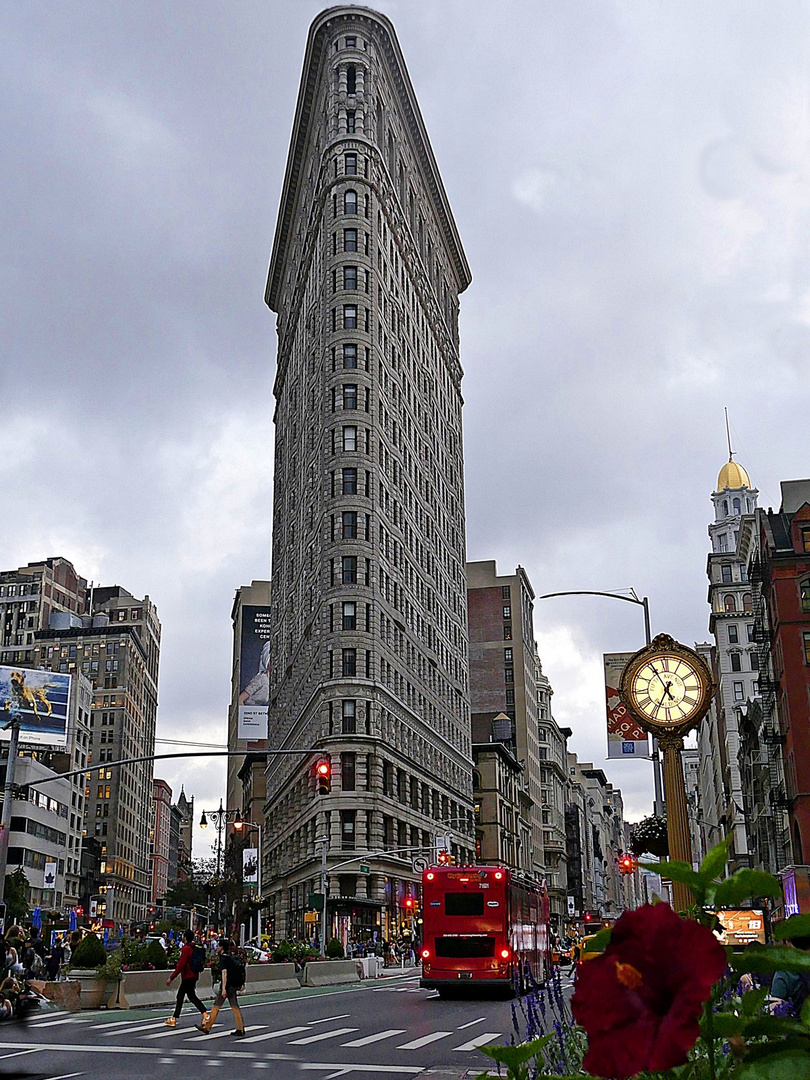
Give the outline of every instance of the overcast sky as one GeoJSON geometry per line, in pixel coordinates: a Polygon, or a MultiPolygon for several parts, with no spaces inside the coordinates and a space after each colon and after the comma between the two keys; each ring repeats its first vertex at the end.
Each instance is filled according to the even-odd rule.
{"type": "MultiPolygon", "coordinates": [[[[801,2],[548,0],[383,0],[376,6],[394,21],[474,277],[462,300],[468,558],[495,558],[502,573],[524,565],[538,594],[566,589],[634,589],[650,598],[653,627],[689,643],[706,639],[709,498],[727,454],[722,407],[729,406],[734,446],[766,506],[779,506],[779,480],[808,477],[810,323],[810,118],[808,104],[810,5],[801,2]]],[[[308,26],[322,6],[309,0],[100,2],[6,0],[0,11],[0,194],[3,423],[0,427],[0,547],[4,569],[55,554],[68,557],[83,576],[153,597],[163,624],[158,737],[223,743],[232,664],[230,613],[236,587],[270,575],[275,324],[263,296],[308,26]]],[[[641,610],[615,601],[569,598],[537,602],[536,631],[558,721],[572,727],[579,757],[605,764],[601,654],[643,645],[641,610]]],[[[225,793],[221,763],[159,764],[155,772],[209,808],[225,793]]],[[[650,811],[650,766],[636,762],[604,767],[624,791],[630,818],[650,811]]]]}

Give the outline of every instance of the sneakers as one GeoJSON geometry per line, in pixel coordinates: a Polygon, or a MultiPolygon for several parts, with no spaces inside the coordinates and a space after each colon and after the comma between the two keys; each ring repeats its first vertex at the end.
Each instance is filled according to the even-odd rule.
{"type": "Polygon", "coordinates": [[[200,1031],[205,1034],[209,1034],[211,1030],[202,1024],[195,1025],[196,1029],[200,1031]]]}
{"type": "Polygon", "coordinates": [[[177,1023],[177,1019],[173,1016],[168,1018],[165,1022],[165,1026],[172,1028],[176,1027],[177,1023]]]}
{"type": "Polygon", "coordinates": [[[210,1012],[207,1011],[203,1013],[202,1020],[202,1026],[208,1026],[210,1019],[210,1012]]]}
{"type": "Polygon", "coordinates": [[[237,1029],[230,1034],[235,1037],[243,1037],[246,1035],[246,1031],[243,1029],[237,1029]]]}

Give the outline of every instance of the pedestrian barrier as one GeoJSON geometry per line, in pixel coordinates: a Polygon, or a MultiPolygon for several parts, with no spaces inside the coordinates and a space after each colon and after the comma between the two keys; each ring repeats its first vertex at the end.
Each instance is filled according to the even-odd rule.
{"type": "Polygon", "coordinates": [[[248,965],[246,971],[246,983],[243,993],[258,993],[272,992],[283,990],[299,989],[300,985],[293,962],[287,963],[275,963],[248,965]]]}
{"type": "Polygon", "coordinates": [[[384,967],[382,958],[374,955],[370,955],[359,958],[355,961],[361,965],[363,973],[361,977],[367,979],[380,978],[384,967]]]}
{"type": "Polygon", "coordinates": [[[306,964],[302,985],[310,987],[334,985],[358,981],[363,977],[362,973],[363,969],[360,960],[331,960],[329,961],[311,961],[306,964]]]}
{"type": "MultiPolygon", "coordinates": [[[[162,1005],[170,1006],[175,1003],[180,979],[175,980],[169,988],[165,983],[171,971],[125,971],[117,989],[113,988],[108,1004],[109,1008],[129,1008],[162,1005]]],[[[294,963],[248,965],[246,969],[246,983],[243,993],[267,993],[279,990],[299,989],[300,984],[295,974],[294,963]]],[[[214,992],[211,983],[210,973],[207,969],[201,975],[196,987],[198,997],[205,1001],[213,1000],[214,992]]]]}

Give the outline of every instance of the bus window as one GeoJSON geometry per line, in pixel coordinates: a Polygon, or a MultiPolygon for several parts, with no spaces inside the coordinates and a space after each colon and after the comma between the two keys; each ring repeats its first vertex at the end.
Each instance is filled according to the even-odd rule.
{"type": "Polygon", "coordinates": [[[482,893],[445,893],[445,915],[450,916],[471,916],[482,915],[484,911],[484,897],[482,893]]]}

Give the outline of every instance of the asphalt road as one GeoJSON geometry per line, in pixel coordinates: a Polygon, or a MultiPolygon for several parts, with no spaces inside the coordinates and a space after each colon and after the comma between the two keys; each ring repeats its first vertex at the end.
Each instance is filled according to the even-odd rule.
{"type": "Polygon", "coordinates": [[[69,1014],[53,1011],[41,1014],[24,1026],[9,1021],[0,1025],[0,1080],[26,1076],[34,1080],[106,1080],[110,1077],[176,1080],[178,1075],[198,1077],[218,1069],[241,1078],[266,1075],[274,1080],[328,1080],[339,1077],[403,1080],[417,1076],[447,1080],[478,1076],[490,1061],[475,1048],[479,1044],[509,1041],[512,1030],[510,1002],[476,997],[442,1001],[435,992],[418,989],[418,972],[412,972],[344,987],[309,989],[259,997],[247,995],[242,998],[247,1034],[242,1040],[232,1037],[233,1017],[226,1004],[209,1036],[194,1030],[200,1016],[187,1002],[177,1028],[167,1029],[163,1023],[170,1009],[107,1010],[69,1014]]]}

